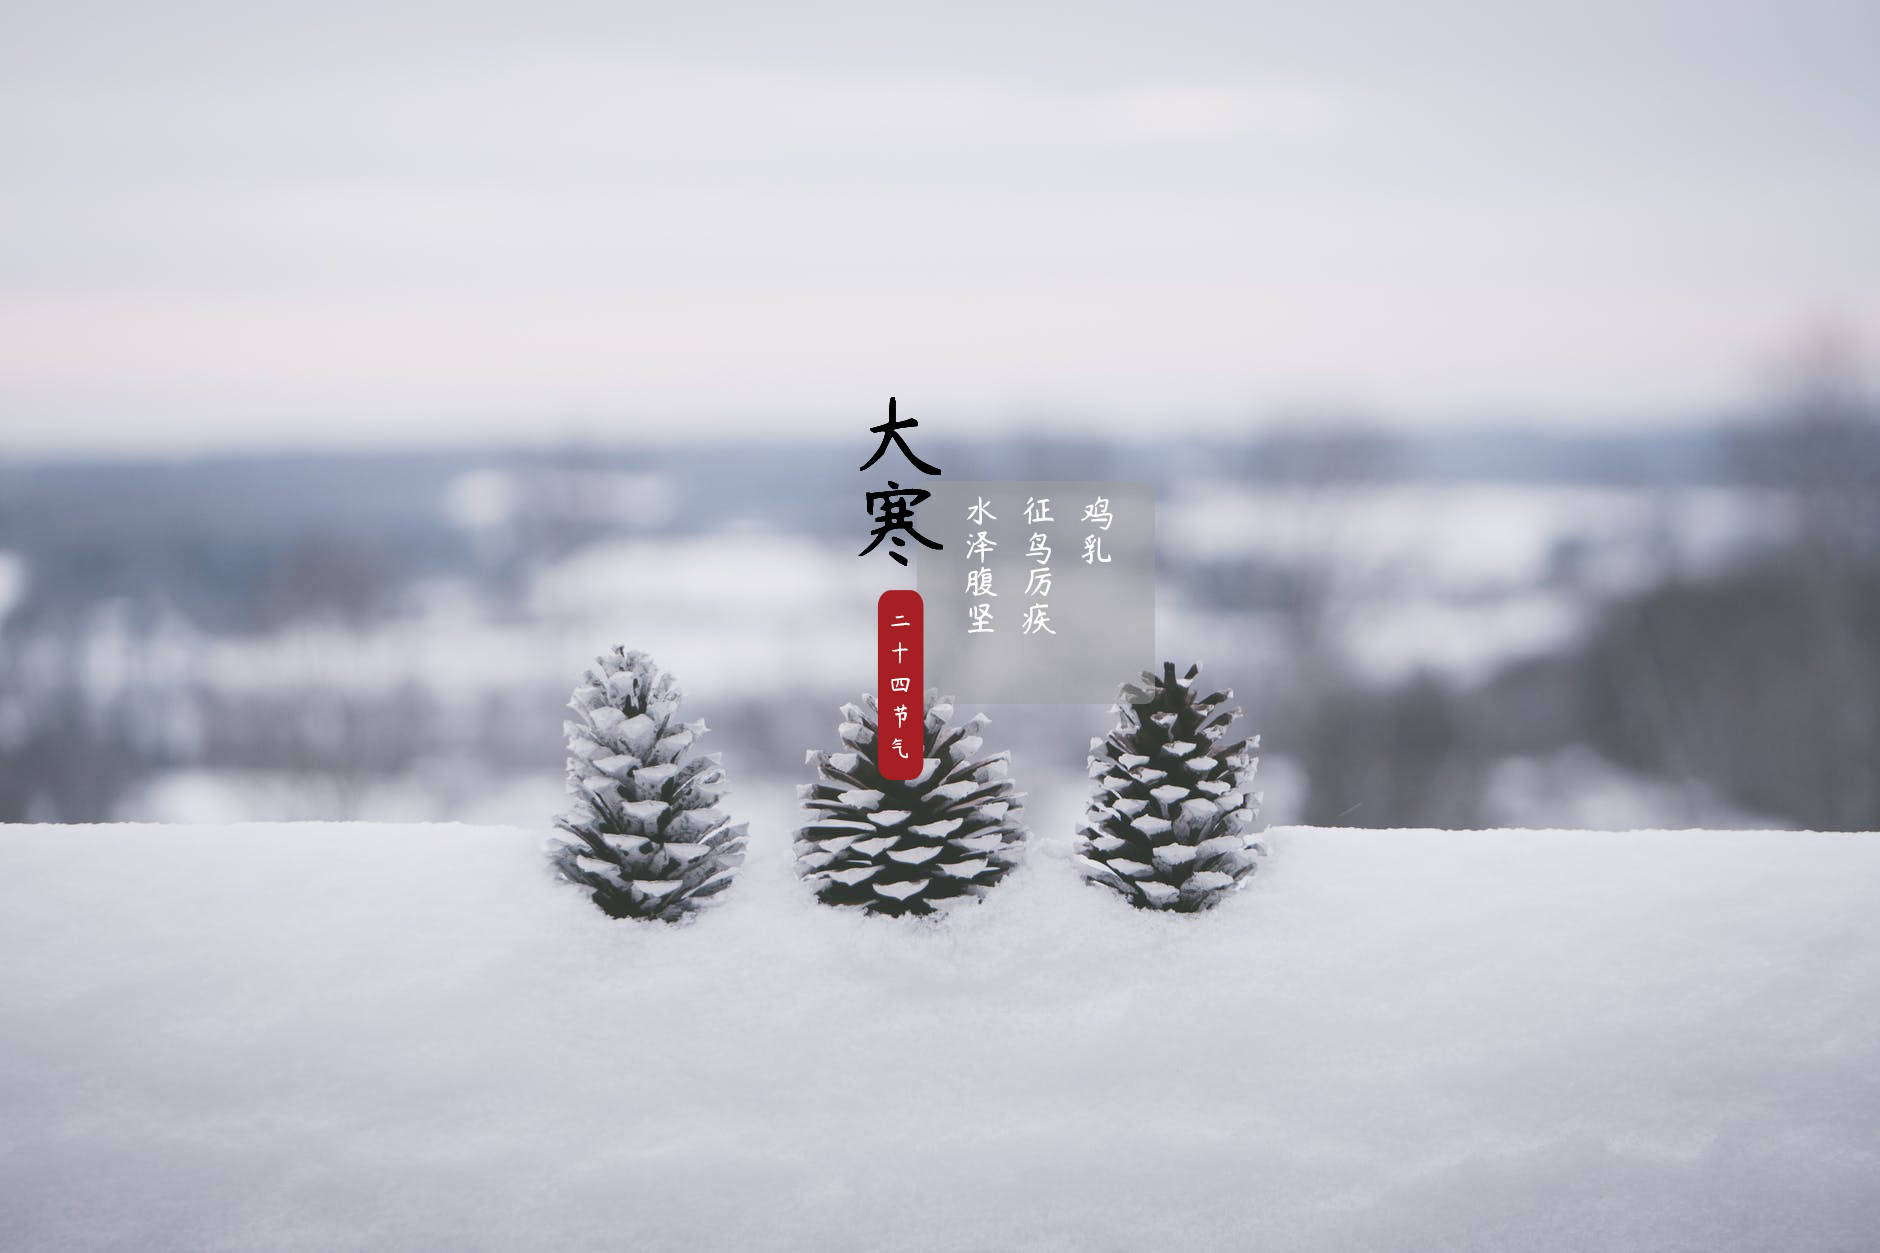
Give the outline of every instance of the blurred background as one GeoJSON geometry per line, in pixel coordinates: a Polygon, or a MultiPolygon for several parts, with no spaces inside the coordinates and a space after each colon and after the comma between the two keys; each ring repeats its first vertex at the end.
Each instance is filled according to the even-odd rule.
{"type": "MultiPolygon", "coordinates": [[[[828,6],[471,4],[425,10],[337,3],[9,6],[0,16],[0,820],[462,819],[544,825],[561,804],[561,705],[591,656],[617,642],[650,650],[677,673],[743,793],[788,798],[806,747],[832,747],[837,706],[872,683],[872,597],[913,577],[864,547],[871,427],[896,393],[914,450],[955,478],[1148,479],[1159,492],[1158,648],[1234,688],[1264,741],[1268,818],[1343,826],[1880,827],[1880,432],[1866,346],[1880,315],[1880,9],[1857,3],[950,5],[924,14],[828,6]]],[[[1103,708],[996,708],[989,737],[1033,794],[1071,794],[1103,708]]]]}

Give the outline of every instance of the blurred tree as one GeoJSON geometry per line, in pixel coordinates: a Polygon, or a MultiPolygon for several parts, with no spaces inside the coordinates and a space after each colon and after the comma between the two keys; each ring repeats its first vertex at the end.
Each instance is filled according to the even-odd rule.
{"type": "Polygon", "coordinates": [[[1880,415],[1862,382],[1852,341],[1841,333],[1812,335],[1787,371],[1782,399],[1726,441],[1724,467],[1743,490],[1767,495],[1785,522],[1750,563],[1719,574],[1671,580],[1613,607],[1586,654],[1586,722],[1594,741],[1617,760],[1707,784],[1740,803],[1820,829],[1880,829],[1880,517],[1880,415]]]}
{"type": "Polygon", "coordinates": [[[255,620],[268,630],[302,620],[329,620],[355,627],[366,626],[386,613],[394,580],[384,557],[371,542],[355,537],[316,533],[298,538],[261,572],[255,587],[255,620]]]}

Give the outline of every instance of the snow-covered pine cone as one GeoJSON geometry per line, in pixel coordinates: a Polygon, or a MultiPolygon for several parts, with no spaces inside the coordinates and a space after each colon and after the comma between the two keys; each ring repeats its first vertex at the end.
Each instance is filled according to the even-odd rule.
{"type": "Polygon", "coordinates": [[[1076,861],[1086,878],[1115,890],[1138,907],[1191,912],[1214,906],[1239,887],[1256,868],[1258,855],[1265,851],[1251,832],[1260,795],[1251,791],[1259,738],[1222,743],[1238,708],[1225,708],[1232,691],[1196,696],[1197,664],[1179,678],[1173,663],[1166,663],[1161,676],[1146,670],[1137,682],[1123,684],[1117,704],[1118,723],[1107,738],[1091,740],[1090,775],[1098,781],[1076,847],[1076,861]]]}
{"type": "Polygon", "coordinates": [[[564,878],[590,890],[594,903],[611,916],[679,921],[729,886],[745,854],[746,824],[731,824],[715,806],[724,791],[719,754],[687,757],[688,749],[707,728],[702,720],[681,724],[675,721],[682,692],[648,654],[616,647],[591,667],[569,704],[576,716],[563,724],[568,739],[567,780],[575,802],[557,825],[568,834],[551,845],[551,860],[564,878]]]}
{"type": "Polygon", "coordinates": [[[922,773],[913,780],[884,780],[876,764],[877,704],[872,695],[843,706],[839,736],[845,748],[835,752],[809,752],[807,760],[818,768],[820,781],[798,787],[812,818],[799,830],[796,846],[798,872],[814,886],[818,899],[825,904],[859,906],[877,915],[929,914],[948,899],[981,896],[1007,874],[1021,856],[1026,832],[1016,819],[1022,804],[1008,776],[1008,752],[977,759],[987,718],[981,713],[956,729],[948,725],[953,703],[933,689],[927,693],[922,773]]]}

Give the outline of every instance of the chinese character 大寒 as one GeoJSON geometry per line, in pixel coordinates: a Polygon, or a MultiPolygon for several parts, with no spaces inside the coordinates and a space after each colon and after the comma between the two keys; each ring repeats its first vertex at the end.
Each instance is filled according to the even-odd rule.
{"type": "MultiPolygon", "coordinates": [[[[926,547],[938,551],[944,546],[919,534],[914,528],[914,508],[931,494],[918,488],[902,489],[894,480],[888,480],[888,491],[868,492],[866,496],[867,513],[877,518],[877,502],[881,503],[880,513],[870,543],[858,554],[864,556],[873,551],[884,537],[892,539],[889,554],[899,565],[908,565],[908,558],[896,550],[905,547],[906,541],[899,532],[904,532],[926,547]]],[[[892,443],[913,466],[925,474],[937,476],[941,474],[940,468],[924,461],[911,450],[900,432],[919,425],[914,419],[903,421],[896,416],[896,399],[890,396],[887,422],[868,429],[881,437],[876,450],[860,468],[864,472],[878,462],[892,443]]]]}

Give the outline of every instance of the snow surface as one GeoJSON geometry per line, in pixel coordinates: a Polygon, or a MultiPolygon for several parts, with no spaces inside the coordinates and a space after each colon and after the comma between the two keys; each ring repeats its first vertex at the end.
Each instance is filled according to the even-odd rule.
{"type": "MultiPolygon", "coordinates": [[[[1054,835],[1004,887],[937,926],[864,918],[813,904],[788,871],[785,808],[754,820],[751,862],[724,904],[687,928],[612,922],[547,874],[534,829],[360,825],[0,827],[0,1245],[37,1249],[1205,1248],[1314,1249],[1871,1249],[1880,1216],[1880,837],[1796,834],[1268,831],[1273,855],[1243,894],[1205,917],[1148,916],[1079,883],[1054,835]]],[[[1068,797],[1050,802],[1049,830],[1069,832],[1068,797]]]]}

